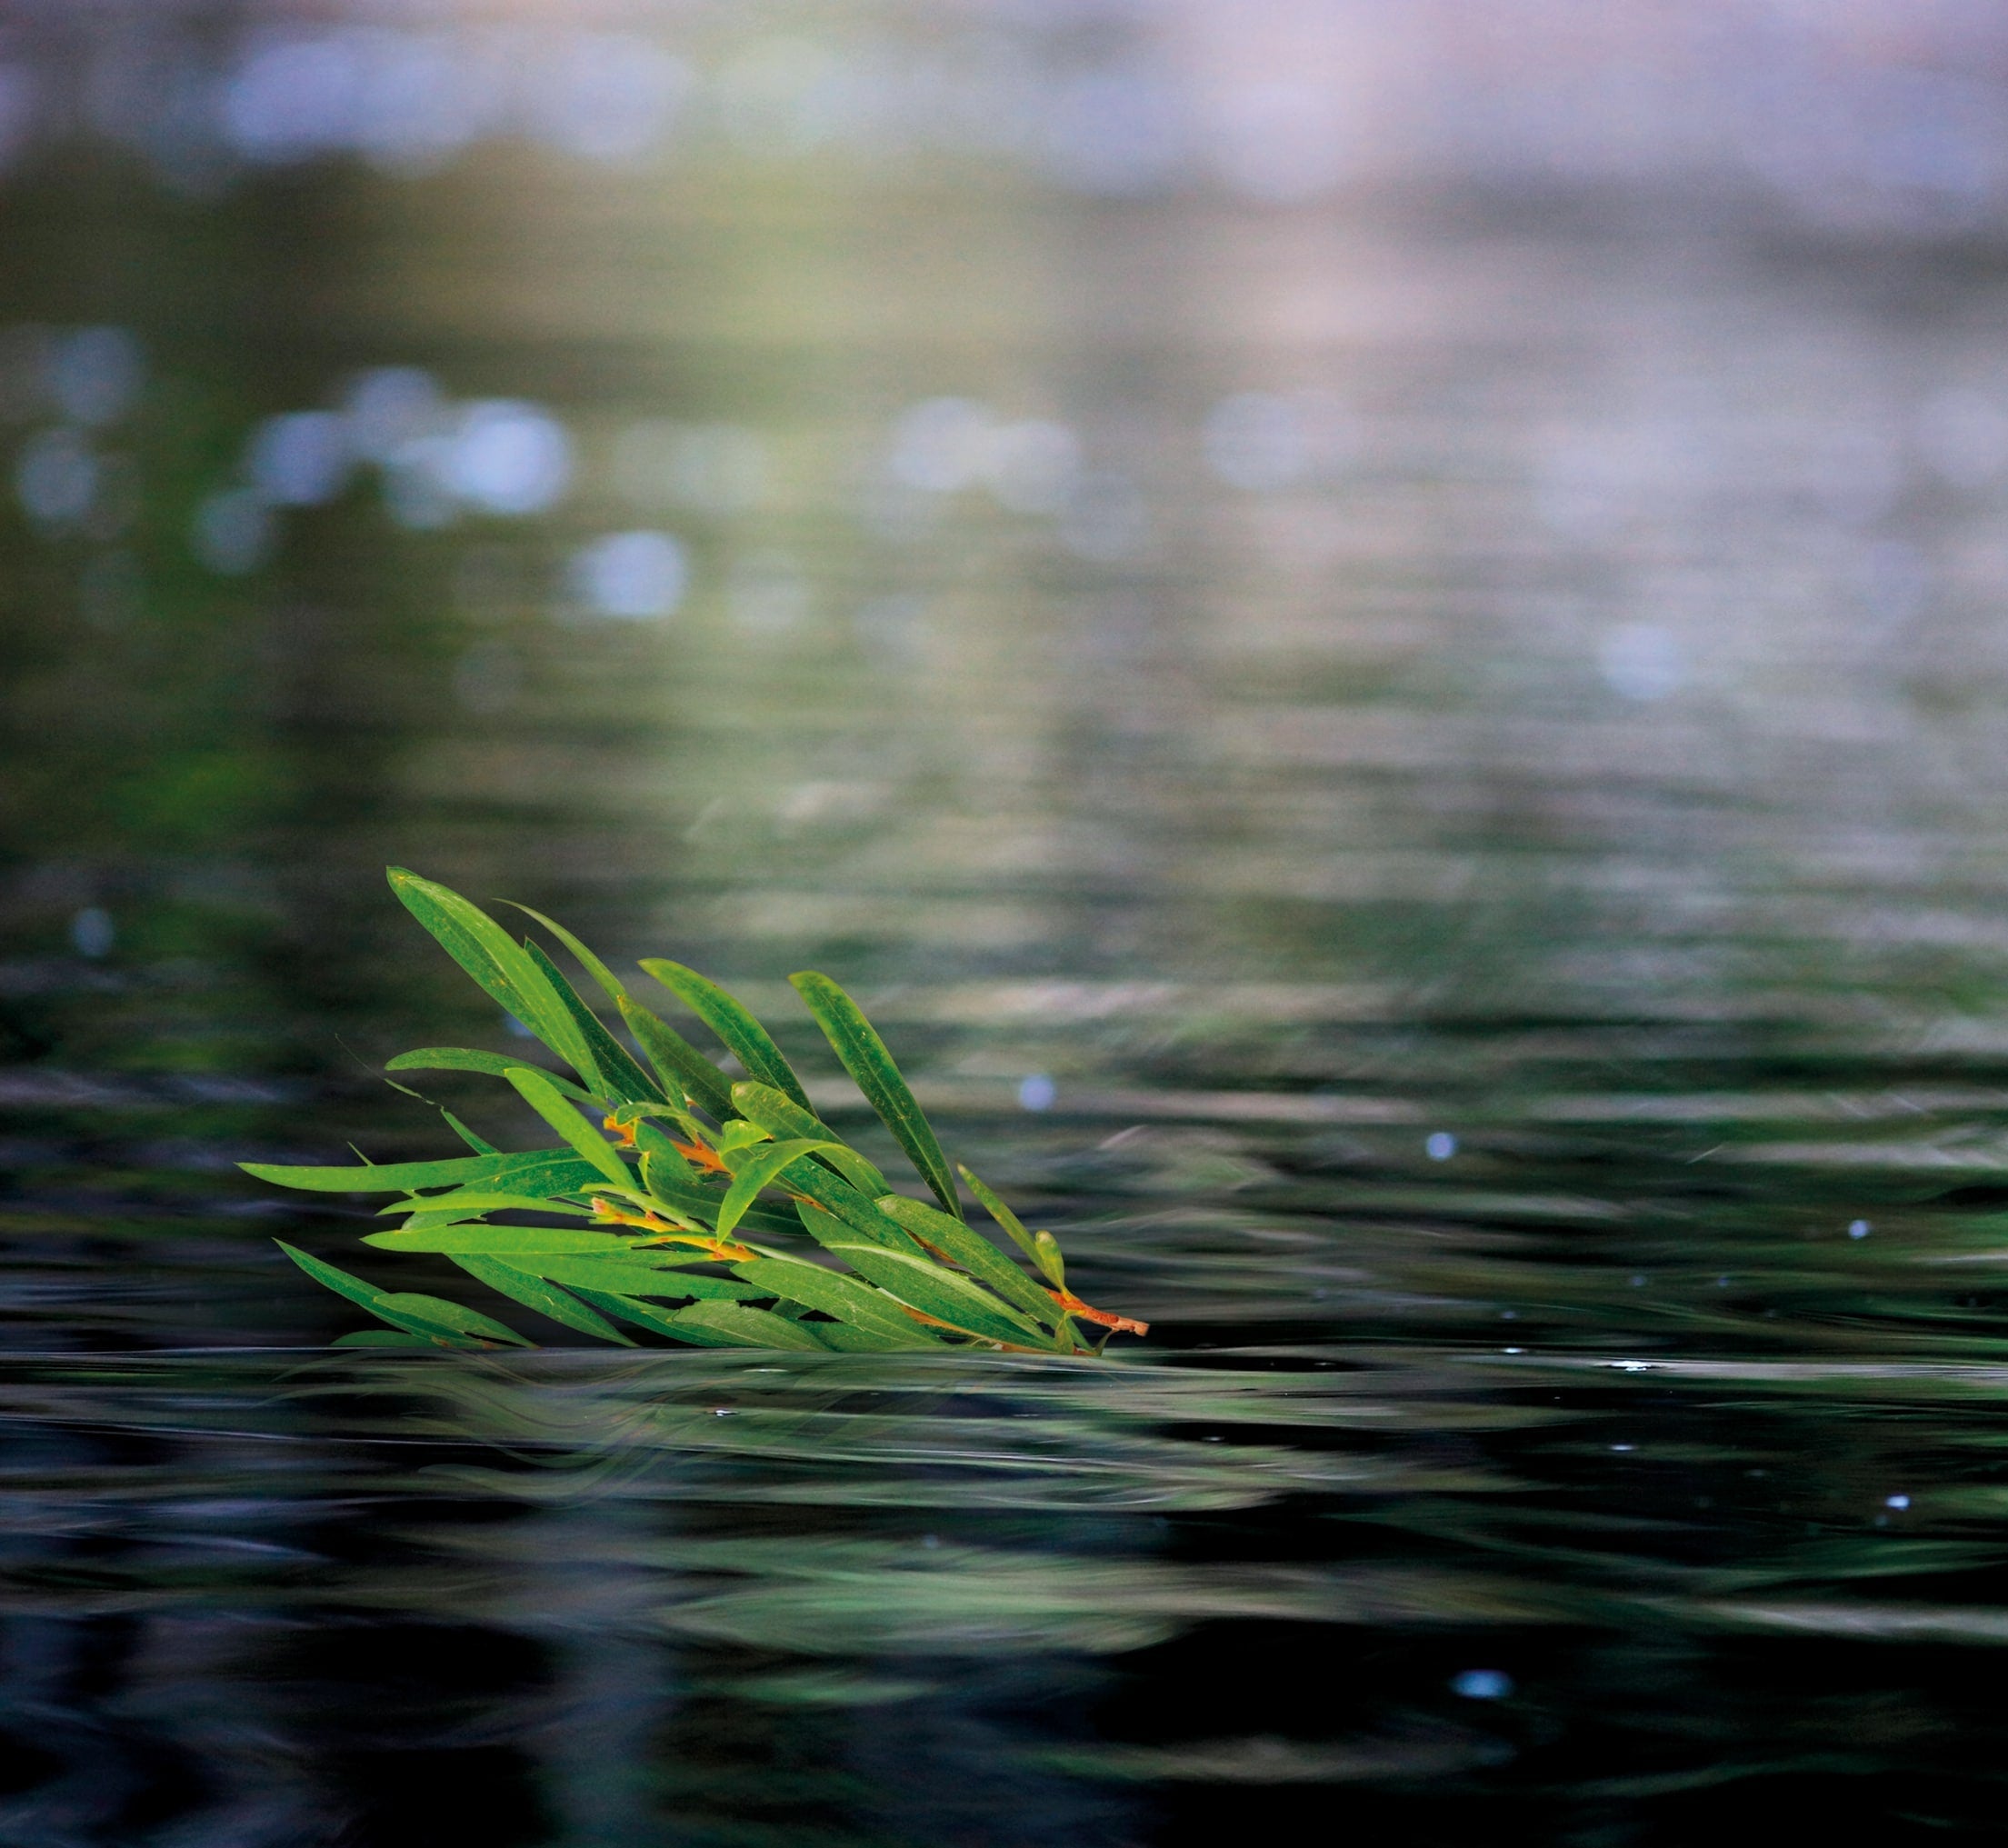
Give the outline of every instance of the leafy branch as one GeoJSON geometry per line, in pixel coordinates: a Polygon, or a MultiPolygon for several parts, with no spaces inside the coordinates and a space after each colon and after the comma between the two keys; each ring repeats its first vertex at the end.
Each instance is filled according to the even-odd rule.
{"type": "MultiPolygon", "coordinates": [[[[965,1168],[954,1170],[886,1047],[851,997],[825,975],[807,971],[790,979],[842,1063],[933,1194],[935,1205],[896,1193],[878,1168],[816,1117],[803,1084],[765,1028],[724,989],[683,964],[652,958],[640,964],[703,1022],[749,1074],[737,1084],[667,1023],[635,1000],[606,964],[561,924],[520,906],[574,956],[612,1003],[644,1055],[637,1061],[533,938],[517,942],[485,913],[449,888],[393,867],[392,890],[467,974],[571,1070],[569,1078],[494,1052],[428,1047],[392,1059],[389,1071],[461,1070],[502,1077],[557,1135],[554,1147],[499,1152],[445,1112],[447,1121],[475,1154],[439,1161],[324,1167],[242,1164],[254,1176],[307,1192],[397,1194],[380,1213],[404,1221],[363,1239],[378,1250],[440,1254],[489,1289],[577,1333],[630,1346],[636,1328],[693,1344],[816,1351],[883,1352],[964,1348],[1059,1354],[1098,1353],[1114,1331],[1145,1334],[1148,1325],[1089,1305],[1068,1290],[1060,1246],[1048,1231],[1029,1232],[998,1195],[965,1168]],[[970,1225],[954,1181],[957,1173],[1034,1273],[970,1225]]],[[[341,1336],[343,1346],[475,1348],[535,1344],[497,1319],[436,1295],[384,1290],[280,1241],[303,1271],[388,1324],[341,1336]]]]}

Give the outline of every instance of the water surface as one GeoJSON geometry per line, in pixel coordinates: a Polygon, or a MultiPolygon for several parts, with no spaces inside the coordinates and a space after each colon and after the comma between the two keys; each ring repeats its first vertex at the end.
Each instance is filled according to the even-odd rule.
{"type": "MultiPolygon", "coordinates": [[[[1164,19],[1044,20],[1031,10],[600,20],[578,43],[375,27],[339,53],[382,73],[460,70],[464,115],[258,112],[329,48],[191,11],[163,37],[107,36],[146,82],[121,90],[46,21],[20,42],[51,103],[5,157],[0,518],[0,1841],[46,1844],[1184,1844],[1227,1828],[1341,1827],[1400,1843],[1688,1843],[1733,1826],[1891,1841],[1991,1833],[2004,1640],[2000,1278],[2008,1204],[2007,742],[1999,620],[2008,446],[2001,204],[1983,165],[1904,167],[1909,91],[1872,52],[1845,81],[1885,99],[1888,143],[1822,141],[1785,104],[1822,92],[1784,38],[1764,38],[1795,156],[1753,166],[1575,140],[1530,66],[1447,31],[1427,55],[1386,24],[1374,42],[1413,137],[1327,171],[1309,132],[1244,147],[1221,98],[1236,48],[1164,19]],[[583,1351],[414,1358],[328,1353],[347,1306],[315,1292],[271,1244],[279,1234],[365,1270],[363,1203],[281,1198],[236,1174],[238,1161],[445,1153],[436,1117],[374,1074],[412,1044],[512,1044],[380,884],[386,862],[561,916],[621,963],[675,955],[733,982],[816,1074],[818,1101],[870,1144],[781,978],[831,970],[865,1002],[936,1113],[949,1148],[1062,1234],[1088,1299],[1149,1319],[1152,1338],[1104,1363],[583,1351]]],[[[535,1128],[476,1080],[427,1094],[527,1146],[535,1128]]],[[[1942,134],[1985,143],[1992,106],[1966,91],[1942,134]]]]}

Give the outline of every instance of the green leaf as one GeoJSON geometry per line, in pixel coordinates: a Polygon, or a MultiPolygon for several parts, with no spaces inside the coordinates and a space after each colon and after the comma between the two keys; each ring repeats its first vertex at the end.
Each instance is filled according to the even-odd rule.
{"type": "Polygon", "coordinates": [[[571,1227],[497,1226],[476,1223],[423,1229],[407,1228],[366,1234],[363,1243],[384,1250],[450,1254],[468,1254],[497,1257],[528,1254],[576,1255],[592,1254],[621,1255],[644,1242],[641,1235],[629,1236],[571,1227]]]}
{"type": "Polygon", "coordinates": [[[880,1209],[918,1239],[934,1245],[1015,1306],[1048,1326],[1056,1326],[1058,1312],[1048,1296],[979,1232],[923,1203],[890,1194],[875,1202],[880,1209]]]}
{"type": "MultiPolygon", "coordinates": [[[[329,1345],[343,1348],[390,1348],[431,1350],[441,1344],[439,1340],[398,1329],[383,1328],[355,1330],[338,1337],[329,1345]]],[[[471,1342],[455,1342],[452,1345],[474,1348],[480,1344],[471,1342]]]]}
{"type": "Polygon", "coordinates": [[[604,1176],[624,1187],[634,1179],[624,1162],[594,1125],[580,1117],[575,1108],[553,1086],[544,1074],[532,1067],[515,1066],[504,1073],[504,1077],[528,1104],[604,1176]]]}
{"type": "Polygon", "coordinates": [[[584,1078],[593,1076],[590,1057],[571,1017],[527,954],[478,907],[446,887],[400,868],[387,868],[391,888],[406,907],[488,994],[584,1078]]]}
{"type": "Polygon", "coordinates": [[[1043,1274],[1048,1277],[1056,1288],[1063,1291],[1066,1290],[1064,1258],[1057,1242],[1050,1232],[1042,1230],[1035,1234],[1034,1259],[1043,1274]]]}
{"type": "Polygon", "coordinates": [[[510,1255],[499,1261],[571,1288],[580,1284],[624,1295],[687,1296],[721,1293],[737,1297],[747,1294],[744,1285],[734,1284],[715,1293],[703,1286],[714,1284],[724,1285],[726,1280],[685,1274],[679,1266],[714,1261],[706,1253],[692,1252],[657,1264],[638,1254],[633,1257],[585,1255],[510,1255]]]}
{"type": "Polygon", "coordinates": [[[755,1348],[824,1351],[822,1343],[802,1324],[784,1316],[729,1303],[704,1301],[675,1312],[674,1318],[681,1328],[698,1328],[722,1335],[732,1344],[755,1348]]]}
{"type": "Polygon", "coordinates": [[[874,1202],[846,1181],[813,1161],[805,1161],[787,1175],[788,1182],[796,1192],[843,1223],[852,1235],[918,1258],[923,1255],[908,1234],[879,1210],[874,1202]]]}
{"type": "Polygon", "coordinates": [[[566,946],[581,964],[616,1004],[625,998],[626,990],[606,964],[572,932],[540,912],[514,901],[504,901],[542,925],[566,946]]]}
{"type": "Polygon", "coordinates": [[[830,1144],[805,1141],[763,1144],[745,1153],[734,1165],[732,1182],[718,1209],[715,1224],[718,1238],[726,1239],[764,1187],[780,1179],[784,1170],[830,1144]]]}
{"type": "Polygon", "coordinates": [[[707,978],[680,964],[664,959],[644,959],[639,965],[684,1002],[714,1032],[739,1061],[749,1077],[776,1088],[804,1110],[811,1108],[797,1077],[770,1034],[739,1002],[707,978]]]}
{"type": "Polygon", "coordinates": [[[881,1342],[880,1352],[897,1347],[922,1349],[941,1344],[939,1335],[906,1314],[896,1304],[857,1279],[817,1264],[781,1256],[766,1256],[735,1264],[734,1274],[761,1290],[836,1318],[841,1323],[881,1342]]]}
{"type": "Polygon", "coordinates": [[[661,1078],[665,1092],[686,1098],[721,1120],[731,1114],[730,1087],[724,1074],[697,1049],[649,1010],[624,996],[619,1004],[621,1014],[661,1078]]]}
{"type": "MultiPolygon", "coordinates": [[[[711,1329],[699,1323],[681,1322],[682,1311],[673,1311],[654,1304],[640,1302],[629,1297],[574,1284],[574,1293],[607,1314],[693,1344],[720,1346],[737,1346],[748,1344],[725,1332],[711,1329]]],[[[778,1324],[783,1318],[774,1318],[778,1324]]]]}
{"type": "MultiPolygon", "coordinates": [[[[474,1072],[500,1076],[509,1069],[524,1067],[526,1062],[520,1056],[465,1048],[427,1047],[402,1054],[385,1063],[386,1071],[424,1070],[455,1070],[474,1072]]],[[[544,1075],[564,1094],[590,1106],[600,1100],[573,1081],[548,1072],[544,1075]]]]}
{"type": "Polygon", "coordinates": [[[274,1241],[303,1271],[332,1291],[399,1328],[425,1336],[442,1335],[533,1345],[519,1334],[477,1312],[433,1297],[405,1293],[386,1293],[282,1241],[274,1241]]]}
{"type": "Polygon", "coordinates": [[[378,1217],[411,1211],[422,1219],[438,1223],[449,1213],[461,1219],[495,1212],[535,1212],[574,1217],[593,1217],[593,1209],[546,1197],[477,1189],[459,1189],[442,1194],[419,1196],[393,1202],[375,1210],[378,1217]]]}
{"type": "Polygon", "coordinates": [[[815,972],[799,972],[789,978],[816,1020],[841,1062],[945,1209],[955,1217],[963,1216],[952,1172],[934,1133],[877,1033],[848,994],[827,976],[815,972]]]}
{"type": "Polygon", "coordinates": [[[1014,1212],[1002,1198],[966,1166],[958,1164],[958,1173],[993,1218],[1024,1253],[1036,1263],[1038,1256],[1035,1242],[1014,1212]]]}
{"type": "MultiPolygon", "coordinates": [[[[927,1341],[917,1343],[911,1339],[855,1324],[832,1321],[810,1324],[818,1340],[827,1348],[839,1352],[869,1353],[909,1352],[933,1344],[927,1341]]],[[[910,1323],[909,1326],[923,1336],[931,1336],[934,1332],[917,1323],[910,1323]]]]}
{"type": "Polygon", "coordinates": [[[510,1191],[544,1195],[574,1192],[579,1184],[602,1177],[603,1170],[561,1150],[540,1150],[504,1154],[460,1157],[429,1162],[377,1164],[366,1164],[324,1167],[244,1163],[239,1167],[255,1177],[300,1190],[338,1193],[403,1193],[423,1188],[505,1183],[510,1191]]]}
{"type": "Polygon", "coordinates": [[[859,1190],[874,1197],[890,1191],[884,1176],[873,1164],[841,1142],[812,1112],[803,1109],[773,1087],[743,1080],[732,1086],[731,1100],[743,1117],[778,1140],[793,1139],[819,1140],[830,1145],[819,1157],[859,1190]]]}
{"type": "Polygon", "coordinates": [[[601,1084],[601,1094],[618,1102],[664,1101],[663,1089],[650,1077],[599,1020],[540,946],[533,942],[524,944],[525,952],[544,975],[580,1034],[594,1063],[601,1084]]]}
{"type": "Polygon", "coordinates": [[[472,1254],[455,1255],[453,1261],[473,1277],[506,1296],[572,1329],[629,1347],[637,1344],[597,1313],[556,1286],[504,1264],[472,1254]]]}
{"type": "Polygon", "coordinates": [[[535,1344],[496,1320],[451,1301],[419,1293],[388,1293],[381,1295],[371,1306],[375,1313],[421,1327],[428,1324],[460,1335],[529,1348],[535,1344]]]}
{"type": "Polygon", "coordinates": [[[1048,1350],[1055,1348],[1054,1340],[1028,1319],[1020,1315],[970,1280],[945,1270],[926,1257],[908,1257],[874,1245],[854,1243],[830,1247],[869,1281],[904,1304],[974,1336],[1048,1350]]]}
{"type": "Polygon", "coordinates": [[[464,1143],[482,1154],[493,1154],[502,1153],[497,1148],[471,1129],[451,1112],[441,1108],[440,1114],[464,1143]]]}

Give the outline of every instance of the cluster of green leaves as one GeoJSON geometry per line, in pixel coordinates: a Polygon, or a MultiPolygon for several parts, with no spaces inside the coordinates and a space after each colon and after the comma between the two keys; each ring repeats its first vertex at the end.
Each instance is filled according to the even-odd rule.
{"type": "MultiPolygon", "coordinates": [[[[881,1171],[816,1117],[800,1080],[768,1032],[728,993],[685,965],[652,958],[640,965],[709,1027],[747,1075],[738,1082],[633,996],[609,968],[568,930],[524,906],[604,989],[643,1056],[630,1053],[533,938],[517,942],[481,909],[448,888],[393,867],[392,890],[471,977],[570,1069],[569,1078],[504,1054],[465,1048],[424,1048],[391,1060],[389,1070],[466,1070],[498,1075],[556,1132],[554,1147],[501,1153],[447,1112],[446,1119],[475,1154],[444,1161],[327,1167],[242,1164],[256,1177],[311,1192],[397,1194],[381,1212],[404,1221],[363,1241],[384,1251],[438,1254],[494,1291],[582,1334],[633,1346],[632,1327],[700,1345],[882,1352],[968,1346],[1067,1354],[1093,1351],[1076,1323],[1144,1333],[1144,1326],[1083,1304],[1067,1290],[1063,1255],[1049,1232],[1029,1233],[1004,1202],[964,1167],[960,1177],[1035,1269],[1035,1278],[969,1224],[942,1145],[875,1030],[836,983],[812,971],[790,978],[844,1067],[936,1198],[934,1205],[895,1193],[881,1171]]],[[[497,1319],[436,1295],[384,1290],[280,1241],[300,1268],[390,1325],[345,1335],[338,1345],[477,1347],[534,1344],[497,1319]]]]}

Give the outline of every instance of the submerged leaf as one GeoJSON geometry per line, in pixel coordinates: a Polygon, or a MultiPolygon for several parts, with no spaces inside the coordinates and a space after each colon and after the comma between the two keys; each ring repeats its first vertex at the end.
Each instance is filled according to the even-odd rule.
{"type": "Polygon", "coordinates": [[[880,1036],[850,996],[829,977],[815,972],[799,972],[789,978],[816,1020],[841,1062],[945,1209],[958,1219],[962,1214],[952,1172],[938,1140],[880,1036]]]}
{"type": "Polygon", "coordinates": [[[776,1088],[805,1111],[810,1108],[805,1093],[774,1040],[742,1004],[715,984],[685,965],[664,959],[643,959],[640,966],[684,1002],[733,1053],[750,1077],[776,1088]]]}

